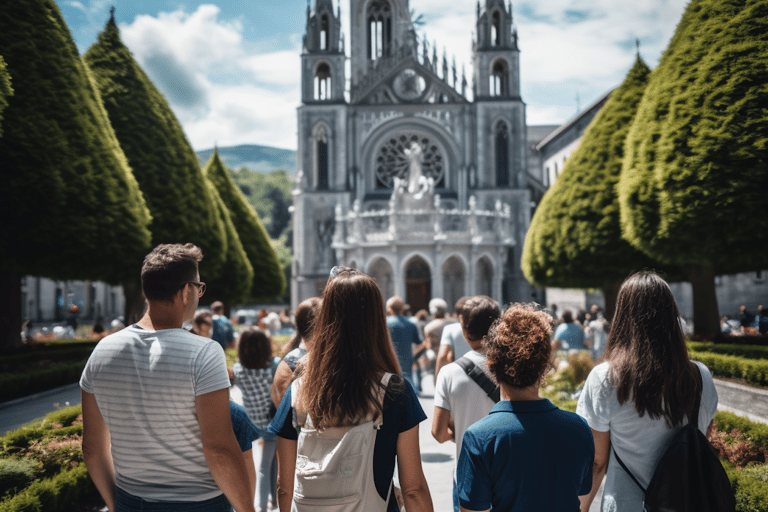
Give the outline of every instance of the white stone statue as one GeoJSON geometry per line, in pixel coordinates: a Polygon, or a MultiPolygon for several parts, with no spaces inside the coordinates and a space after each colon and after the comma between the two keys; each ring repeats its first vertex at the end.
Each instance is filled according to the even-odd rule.
{"type": "Polygon", "coordinates": [[[408,186],[407,188],[408,192],[416,201],[420,201],[426,195],[430,194],[434,186],[434,179],[426,177],[422,175],[422,171],[423,151],[421,145],[417,142],[412,142],[409,148],[402,150],[409,162],[408,186]]]}

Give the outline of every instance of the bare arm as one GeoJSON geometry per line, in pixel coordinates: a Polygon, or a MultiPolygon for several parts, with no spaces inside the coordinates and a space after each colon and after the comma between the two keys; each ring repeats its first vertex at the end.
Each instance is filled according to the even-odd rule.
{"type": "Polygon", "coordinates": [[[111,453],[111,440],[109,430],[101,414],[94,395],[81,389],[83,421],[83,432],[82,447],[85,464],[88,469],[90,476],[110,511],[115,511],[115,471],[111,453]]]}
{"type": "Polygon", "coordinates": [[[419,444],[418,424],[416,426],[398,435],[397,444],[397,457],[399,478],[406,510],[410,512],[433,512],[433,505],[427,483],[423,472],[419,444]]]}
{"type": "Polygon", "coordinates": [[[453,349],[451,345],[447,344],[445,345],[440,345],[436,361],[434,377],[436,383],[437,376],[441,368],[447,364],[453,362],[453,349]]]}
{"type": "Polygon", "coordinates": [[[254,512],[254,506],[253,495],[255,491],[250,488],[246,465],[235,436],[231,422],[228,389],[223,389],[196,396],[196,406],[198,421],[200,428],[204,455],[210,471],[218,487],[222,490],[233,507],[238,512],[254,512]]]}
{"type": "Polygon", "coordinates": [[[256,476],[256,471],[255,464],[253,456],[253,449],[243,452],[243,456],[246,467],[247,474],[249,483],[249,487],[251,491],[251,501],[255,503],[256,476]]]}
{"type": "Polygon", "coordinates": [[[601,432],[592,430],[595,447],[595,457],[593,467],[592,488],[589,494],[579,497],[580,503],[580,512],[588,512],[607,470],[610,452],[610,432],[601,432]]]}
{"type": "Polygon", "coordinates": [[[290,512],[293,497],[294,487],[294,478],[297,448],[297,441],[278,437],[277,444],[277,457],[278,465],[277,488],[279,510],[282,512],[290,512]]]}
{"type": "Polygon", "coordinates": [[[441,444],[447,441],[451,441],[456,442],[455,437],[454,427],[450,412],[451,411],[435,405],[434,409],[432,427],[431,432],[433,437],[441,444]]]}
{"type": "Polygon", "coordinates": [[[287,389],[291,382],[293,372],[285,361],[281,361],[278,366],[276,371],[271,390],[271,398],[275,407],[279,407],[283,397],[287,390],[287,389]]]}

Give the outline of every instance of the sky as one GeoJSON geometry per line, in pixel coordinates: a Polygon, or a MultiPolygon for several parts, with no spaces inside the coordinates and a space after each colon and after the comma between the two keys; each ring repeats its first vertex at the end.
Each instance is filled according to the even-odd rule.
{"type": "MultiPolygon", "coordinates": [[[[306,0],[222,0],[205,2],[192,0],[56,0],[82,55],[96,40],[109,18],[110,6],[116,6],[115,16],[124,43],[161,92],[165,95],[195,150],[244,144],[255,144],[295,149],[297,145],[296,109],[300,103],[300,54],[306,19],[306,0]]],[[[513,2],[514,20],[519,36],[521,96],[526,105],[527,125],[562,124],[623,81],[637,55],[636,40],[640,41],[640,55],[651,68],[656,66],[687,4],[687,0],[520,0],[513,2]]],[[[475,0],[410,0],[410,8],[426,22],[418,32],[456,58],[458,66],[466,65],[467,75],[471,75],[471,47],[477,7],[475,0]]],[[[341,0],[342,28],[348,41],[350,1],[341,0]]]]}

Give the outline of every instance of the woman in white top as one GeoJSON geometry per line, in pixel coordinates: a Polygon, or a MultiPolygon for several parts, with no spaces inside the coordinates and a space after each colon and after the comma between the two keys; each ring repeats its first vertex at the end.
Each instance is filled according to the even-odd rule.
{"type": "Polygon", "coordinates": [[[616,460],[616,453],[644,487],[648,485],[658,462],[675,433],[688,422],[687,415],[693,413],[697,397],[701,395],[698,426],[702,433],[706,431],[716,412],[718,398],[711,374],[705,365],[690,361],[678,317],[678,309],[668,284],[654,272],[642,271],[627,278],[620,290],[603,363],[594,368],[587,379],[577,407],[577,413],[586,419],[592,430],[595,443],[595,459],[593,471],[593,488],[589,495],[580,497],[582,512],[588,511],[602,480],[606,476],[601,512],[642,512],[643,492],[616,460]]]}

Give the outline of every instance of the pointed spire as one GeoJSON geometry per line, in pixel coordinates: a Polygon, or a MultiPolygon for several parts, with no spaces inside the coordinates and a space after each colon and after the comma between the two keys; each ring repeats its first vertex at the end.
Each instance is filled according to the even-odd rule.
{"type": "Polygon", "coordinates": [[[462,64],[462,73],[461,92],[462,96],[466,96],[467,84],[468,86],[465,70],[465,66],[466,65],[462,64]]]}
{"type": "Polygon", "coordinates": [[[636,38],[636,50],[637,56],[639,59],[640,55],[640,39],[638,38],[636,38]]]}

